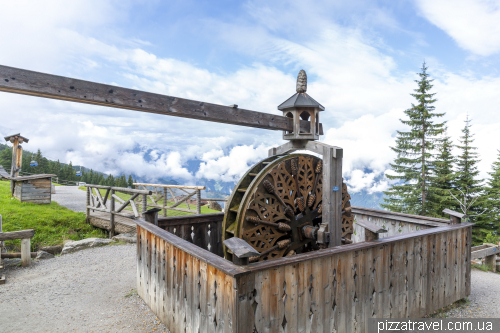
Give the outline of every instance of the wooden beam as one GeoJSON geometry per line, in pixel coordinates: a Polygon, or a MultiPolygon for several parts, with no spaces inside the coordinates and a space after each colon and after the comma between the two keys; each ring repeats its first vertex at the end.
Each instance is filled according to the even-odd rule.
{"type": "Polygon", "coordinates": [[[25,239],[32,238],[34,235],[34,231],[33,229],[29,229],[27,230],[18,231],[10,232],[6,232],[0,233],[0,241],[12,240],[21,239],[25,239]]]}
{"type": "MultiPolygon", "coordinates": [[[[245,126],[273,130],[293,131],[293,120],[283,116],[214,104],[147,92],[110,85],[32,71],[0,65],[0,91],[75,102],[105,106],[159,114],[245,126]]],[[[310,126],[310,122],[301,120],[300,125],[301,129],[308,133],[310,126]]]]}

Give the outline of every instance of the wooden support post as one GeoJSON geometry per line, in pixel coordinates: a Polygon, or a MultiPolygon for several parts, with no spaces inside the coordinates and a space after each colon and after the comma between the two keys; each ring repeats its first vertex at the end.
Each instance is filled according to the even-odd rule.
{"type": "Polygon", "coordinates": [[[19,175],[19,173],[22,167],[22,159],[23,147],[20,145],[19,144],[17,148],[16,165],[16,177],[20,176],[19,175]]]}
{"type": "Polygon", "coordinates": [[[110,194],[111,195],[110,210],[110,225],[109,238],[110,238],[114,237],[115,231],[115,214],[114,216],[115,210],[115,201],[114,194],[115,192],[112,188],[110,194]]]}
{"type": "Polygon", "coordinates": [[[485,264],[486,266],[490,266],[492,272],[496,272],[496,253],[485,257],[485,264]]]}
{"type": "Polygon", "coordinates": [[[145,194],[143,194],[142,199],[142,210],[141,214],[144,219],[144,214],[146,213],[147,209],[147,195],[145,194]]]}
{"type": "MultiPolygon", "coordinates": [[[[4,232],[2,230],[2,215],[0,215],[0,233],[4,232]]],[[[4,242],[2,241],[0,241],[0,253],[2,253],[3,247],[4,246],[4,242]]],[[[1,257],[0,258],[0,270],[1,268],[2,266],[3,268],[3,265],[1,257]]]]}
{"type": "Polygon", "coordinates": [[[365,234],[365,241],[379,240],[379,234],[381,233],[385,233],[388,231],[380,227],[369,221],[365,220],[358,220],[357,219],[356,224],[364,228],[365,234]]]}
{"type": "Polygon", "coordinates": [[[453,211],[449,209],[444,209],[443,212],[444,213],[450,216],[450,224],[457,224],[461,223],[461,219],[466,219],[468,217],[464,214],[453,211]]]}
{"type": "Polygon", "coordinates": [[[149,222],[157,226],[158,226],[158,212],[162,210],[159,208],[153,208],[143,213],[143,217],[145,221],[149,222]]]}
{"type": "Polygon", "coordinates": [[[89,223],[90,225],[90,209],[87,207],[91,206],[90,199],[91,195],[90,190],[91,192],[91,188],[89,187],[87,187],[86,200],[86,223],[89,223]]]}
{"type": "Polygon", "coordinates": [[[167,217],[167,209],[166,209],[168,201],[167,198],[167,190],[164,186],[163,191],[164,198],[163,203],[163,216],[166,217],[167,217]]]}
{"type": "Polygon", "coordinates": [[[328,223],[328,230],[330,237],[329,247],[332,247],[341,245],[342,209],[341,211],[342,199],[342,150],[335,147],[324,147],[323,156],[323,214],[322,212],[324,222],[328,223]]]}
{"type": "Polygon", "coordinates": [[[21,240],[21,259],[22,267],[26,267],[30,265],[31,263],[31,259],[30,240],[32,239],[28,238],[25,238],[21,240]]]}
{"type": "Polygon", "coordinates": [[[197,203],[197,214],[201,214],[201,192],[198,188],[196,191],[197,203]]]}

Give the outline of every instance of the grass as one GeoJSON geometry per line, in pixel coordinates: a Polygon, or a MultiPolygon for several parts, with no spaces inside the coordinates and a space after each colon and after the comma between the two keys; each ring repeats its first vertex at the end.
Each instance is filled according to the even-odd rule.
{"type": "Polygon", "coordinates": [[[135,295],[137,295],[137,291],[136,289],[132,289],[123,297],[125,298],[135,295]]]}
{"type": "MultiPolygon", "coordinates": [[[[172,210],[167,210],[167,214],[170,218],[170,216],[177,216],[194,215],[194,213],[190,213],[172,210]]],[[[206,206],[201,206],[201,214],[216,213],[221,213],[218,211],[210,209],[206,206]]],[[[130,195],[118,192],[114,192],[117,196],[126,201],[130,198],[130,195]]],[[[176,207],[181,208],[188,209],[187,203],[183,203],[176,207]]],[[[103,198],[106,193],[106,190],[101,189],[99,190],[103,198]]],[[[84,186],[80,186],[79,189],[85,191],[88,189],[84,186]]],[[[147,202],[153,204],[152,200],[151,200],[148,195],[147,202]]],[[[132,210],[129,204],[124,210],[132,210]]],[[[190,205],[190,209],[196,209],[196,205],[190,205]]],[[[174,201],[168,201],[168,205],[174,204],[174,201]]],[[[163,212],[159,212],[159,217],[163,217],[163,212]]],[[[163,204],[163,201],[160,201],[159,204],[163,204]]],[[[115,205],[120,205],[117,201],[115,205]]]]}
{"type": "MultiPolygon", "coordinates": [[[[31,241],[31,247],[33,252],[44,246],[62,244],[65,239],[78,240],[91,237],[96,237],[103,238],[107,237],[106,231],[93,227],[85,222],[85,214],[80,212],[75,212],[59,205],[55,201],[50,204],[41,205],[30,203],[22,203],[10,195],[10,182],[6,181],[0,181],[0,215],[2,215],[3,231],[8,232],[29,229],[35,229],[35,234],[31,241]]],[[[21,240],[5,241],[6,246],[11,250],[19,253],[21,240]]]]}
{"type": "Polygon", "coordinates": [[[491,272],[492,271],[492,267],[489,265],[473,264],[471,264],[471,267],[474,268],[487,272],[491,272]]]}

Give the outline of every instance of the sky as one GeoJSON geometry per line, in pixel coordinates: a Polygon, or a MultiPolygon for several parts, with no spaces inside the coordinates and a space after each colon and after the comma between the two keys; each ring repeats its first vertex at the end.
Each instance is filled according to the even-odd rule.
{"type": "MultiPolygon", "coordinates": [[[[185,1],[78,0],[12,1],[0,0],[0,64],[20,68],[225,105],[237,104],[241,108],[278,114],[277,106],[294,94],[297,73],[303,68],[308,74],[308,93],[327,109],[320,115],[326,134],[319,140],[344,148],[343,175],[349,179],[350,191],[366,190],[370,193],[386,190],[390,183],[383,177],[395,156],[392,150],[398,130],[407,130],[399,121],[414,100],[410,95],[416,87],[417,74],[425,60],[434,84],[436,112],[444,112],[449,134],[457,144],[467,113],[472,120],[472,130],[481,160],[479,167],[482,178],[487,177],[500,145],[500,1],[487,0],[317,1],[185,1]]],[[[281,132],[206,122],[0,92],[0,136],[19,133],[31,140],[23,146],[27,150],[41,149],[46,157],[116,175],[132,173],[144,179],[173,178],[185,184],[195,184],[199,178],[236,182],[250,166],[266,156],[268,148],[284,144],[281,132]]]]}

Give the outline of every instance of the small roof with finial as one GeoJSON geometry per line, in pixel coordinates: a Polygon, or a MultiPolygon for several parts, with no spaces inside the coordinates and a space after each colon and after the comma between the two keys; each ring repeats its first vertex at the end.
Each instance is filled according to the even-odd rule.
{"type": "Polygon", "coordinates": [[[5,141],[10,141],[12,142],[16,137],[21,138],[24,142],[28,143],[29,139],[24,137],[19,134],[21,133],[16,133],[18,134],[15,134],[4,137],[5,141]]]}
{"type": "Polygon", "coordinates": [[[298,74],[297,78],[296,89],[296,93],[280,105],[277,108],[282,111],[292,108],[301,107],[308,107],[317,108],[321,111],[325,111],[325,108],[310,96],[306,93],[307,89],[307,76],[306,72],[302,69],[298,74]]]}

